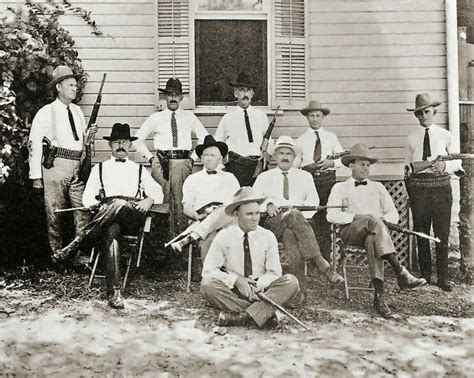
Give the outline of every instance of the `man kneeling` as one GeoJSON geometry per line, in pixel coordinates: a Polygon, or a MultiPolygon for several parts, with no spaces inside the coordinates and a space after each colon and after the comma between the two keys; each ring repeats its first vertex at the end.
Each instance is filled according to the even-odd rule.
{"type": "Polygon", "coordinates": [[[259,226],[260,212],[259,206],[266,198],[258,198],[251,187],[243,187],[236,192],[233,201],[225,208],[226,214],[237,216],[237,222],[222,230],[216,236],[205,259],[202,274],[201,293],[212,305],[224,311],[219,314],[219,326],[235,326],[256,325],[260,328],[272,318],[272,324],[276,324],[275,310],[272,306],[259,300],[258,293],[261,291],[280,305],[284,305],[296,297],[299,290],[298,280],[292,275],[288,274],[282,276],[282,270],[279,258],[278,245],[276,238],[272,232],[259,226]]]}
{"type": "Polygon", "coordinates": [[[352,169],[352,177],[343,182],[335,184],[331,191],[328,201],[328,206],[345,205],[346,209],[328,208],[327,217],[328,222],[341,225],[340,234],[343,241],[348,244],[365,248],[367,252],[367,258],[373,284],[375,289],[374,306],[377,312],[382,316],[387,318],[392,316],[391,310],[385,302],[383,285],[384,277],[384,260],[388,262],[396,274],[400,289],[413,288],[426,284],[426,280],[417,278],[410,274],[398,261],[390,234],[384,222],[398,223],[399,216],[392,199],[385,187],[379,182],[368,180],[371,165],[378,160],[371,156],[368,147],[362,144],[356,144],[351,150],[350,154],[342,157],[342,164],[352,169]]]}

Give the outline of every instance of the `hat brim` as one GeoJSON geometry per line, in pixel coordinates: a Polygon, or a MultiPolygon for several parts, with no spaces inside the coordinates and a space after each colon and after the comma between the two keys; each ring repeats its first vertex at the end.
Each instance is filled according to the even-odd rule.
{"type": "Polygon", "coordinates": [[[307,116],[308,113],[312,111],[320,111],[326,116],[331,113],[329,108],[312,108],[314,109],[309,108],[305,108],[300,111],[304,116],[307,116]]]}
{"type": "Polygon", "coordinates": [[[165,94],[174,94],[183,95],[188,93],[186,92],[182,92],[184,91],[178,92],[170,91],[166,89],[160,88],[158,88],[158,91],[165,94]]]}
{"type": "Polygon", "coordinates": [[[225,207],[225,213],[230,216],[232,216],[235,210],[240,206],[247,203],[251,203],[256,202],[260,205],[266,200],[266,197],[262,197],[258,198],[252,198],[246,199],[231,203],[225,207]]]}
{"type": "Polygon", "coordinates": [[[236,83],[227,83],[231,86],[234,87],[249,88],[253,89],[255,86],[255,84],[243,82],[238,82],[236,83]]]}
{"type": "Polygon", "coordinates": [[[228,151],[228,147],[226,143],[218,141],[217,141],[210,144],[203,144],[197,145],[195,148],[195,152],[200,159],[205,149],[211,147],[217,147],[219,150],[222,156],[224,157],[227,155],[228,151]]]}
{"type": "Polygon", "coordinates": [[[364,156],[360,155],[356,155],[348,154],[350,155],[346,155],[341,158],[341,161],[344,166],[349,167],[349,164],[355,160],[367,160],[372,164],[376,163],[378,160],[377,158],[364,156]]]}
{"type": "Polygon", "coordinates": [[[410,109],[406,109],[407,111],[412,112],[416,112],[420,110],[423,110],[429,107],[436,107],[442,104],[438,101],[435,101],[431,103],[417,108],[410,109]]]}
{"type": "Polygon", "coordinates": [[[274,150],[273,152],[275,153],[278,149],[283,148],[288,148],[292,150],[295,155],[298,155],[299,151],[294,145],[286,144],[285,143],[283,144],[275,145],[274,150]]]}
{"type": "Polygon", "coordinates": [[[75,74],[68,74],[70,75],[66,75],[53,79],[47,86],[48,89],[51,89],[58,83],[69,78],[75,78],[77,81],[80,77],[81,79],[81,75],[75,74]]]}
{"type": "Polygon", "coordinates": [[[103,136],[103,140],[104,139],[108,141],[111,141],[119,139],[127,139],[131,141],[131,142],[136,140],[139,138],[137,137],[131,136],[127,138],[123,138],[117,137],[112,138],[108,136],[103,136]]]}

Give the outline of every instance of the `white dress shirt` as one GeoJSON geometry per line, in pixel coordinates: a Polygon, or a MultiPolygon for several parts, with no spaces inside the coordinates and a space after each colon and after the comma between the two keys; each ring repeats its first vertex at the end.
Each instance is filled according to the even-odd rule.
{"type": "MultiPolygon", "coordinates": [[[[296,139],[295,143],[302,155],[302,166],[314,163],[313,159],[314,155],[315,145],[317,140],[315,130],[309,127],[301,136],[296,139]]],[[[330,155],[335,153],[339,153],[344,151],[336,135],[322,127],[318,131],[321,144],[321,159],[324,160],[330,155]]],[[[334,165],[336,168],[342,166],[341,159],[336,159],[334,165]]]]}
{"type": "MultiPolygon", "coordinates": [[[[139,164],[128,159],[124,162],[117,162],[113,157],[102,163],[102,176],[106,197],[119,196],[135,197],[139,188],[139,164]]],[[[101,184],[99,174],[99,164],[96,164],[92,169],[83,194],[83,204],[88,207],[98,203],[97,196],[101,188],[101,184]]],[[[143,167],[141,175],[141,184],[140,197],[143,191],[147,197],[152,198],[155,204],[159,204],[163,203],[163,194],[161,186],[153,179],[147,170],[143,167]]]]}
{"type": "MultiPolygon", "coordinates": [[[[244,233],[238,224],[233,224],[218,233],[212,243],[204,262],[202,276],[219,279],[226,284],[229,288],[233,288],[238,277],[244,275],[244,251],[243,247],[244,233]],[[227,272],[223,272],[221,268],[225,268],[227,272]]],[[[282,270],[279,256],[277,239],[274,234],[270,231],[258,226],[256,230],[248,233],[248,237],[252,264],[252,273],[251,277],[257,280],[257,288],[262,291],[282,275],[282,270]]]]}
{"type": "Polygon", "coordinates": [[[41,165],[42,155],[42,142],[44,135],[51,141],[52,145],[59,147],[77,151],[81,151],[83,147],[83,139],[87,125],[86,124],[83,113],[79,106],[72,103],[69,106],[74,119],[76,130],[80,140],[76,141],[74,138],[68,115],[67,106],[57,98],[55,101],[42,107],[37,113],[33,119],[29,138],[30,146],[30,151],[29,162],[30,168],[29,177],[32,179],[42,178],[42,169],[41,165]]]}
{"type": "Polygon", "coordinates": [[[283,182],[284,178],[283,172],[279,167],[261,173],[257,178],[253,186],[258,197],[267,197],[267,199],[262,205],[263,212],[269,202],[273,203],[277,206],[319,206],[319,197],[311,174],[303,170],[295,168],[291,168],[288,172],[289,194],[289,200],[284,199],[283,186],[283,182]]]}
{"type": "MultiPolygon", "coordinates": [[[[447,155],[455,151],[452,151],[453,141],[453,136],[451,132],[436,125],[432,124],[428,129],[430,145],[431,155],[428,159],[429,161],[433,160],[442,155],[447,155]]],[[[416,161],[422,161],[423,155],[423,145],[425,133],[425,128],[420,126],[408,135],[406,150],[406,162],[409,163],[416,161]]],[[[462,160],[452,160],[450,161],[445,161],[446,165],[445,171],[448,173],[453,173],[459,170],[462,170],[462,160]]]]}
{"type": "Polygon", "coordinates": [[[167,109],[157,112],[148,117],[142,125],[136,134],[137,140],[133,142],[135,149],[143,155],[148,160],[153,156],[146,146],[145,141],[150,134],[153,133],[155,149],[164,150],[192,150],[192,132],[197,136],[199,143],[203,142],[204,138],[208,133],[202,124],[192,111],[179,109],[175,111],[175,116],[177,124],[178,136],[178,146],[173,148],[173,141],[171,123],[172,110],[167,109]]]}
{"type": "Polygon", "coordinates": [[[384,185],[379,182],[367,180],[367,185],[360,185],[356,187],[354,178],[350,177],[346,181],[334,184],[327,203],[328,206],[344,205],[348,207],[344,209],[330,208],[327,209],[327,218],[328,222],[338,224],[348,224],[352,222],[355,214],[364,215],[372,215],[392,223],[398,223],[399,216],[391,197],[384,185]]]}
{"type": "MultiPolygon", "coordinates": [[[[253,143],[249,142],[246,127],[244,113],[244,109],[237,105],[225,115],[224,115],[219,124],[214,136],[217,141],[225,142],[228,146],[229,150],[244,156],[257,156],[261,155],[260,147],[262,143],[264,135],[268,127],[268,119],[266,113],[261,110],[251,106],[246,109],[249,117],[250,127],[252,131],[253,143]]],[[[271,145],[273,141],[269,140],[270,144],[271,145]]]]}
{"type": "Polygon", "coordinates": [[[216,169],[217,173],[215,174],[207,174],[206,168],[187,177],[183,185],[183,205],[188,204],[195,210],[197,210],[206,205],[212,202],[220,202],[226,205],[232,201],[234,193],[240,188],[239,182],[232,173],[222,171],[221,169],[216,169]]]}

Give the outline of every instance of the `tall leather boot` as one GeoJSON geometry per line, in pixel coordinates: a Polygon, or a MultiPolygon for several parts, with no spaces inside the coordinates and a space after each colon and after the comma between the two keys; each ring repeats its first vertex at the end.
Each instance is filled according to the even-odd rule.
{"type": "Polygon", "coordinates": [[[108,302],[110,307],[119,309],[124,308],[124,303],[121,294],[120,254],[119,243],[117,239],[112,239],[109,244],[109,248],[105,251],[106,257],[106,266],[105,273],[106,283],[108,298],[108,302]]]}
{"type": "Polygon", "coordinates": [[[384,292],[383,281],[376,279],[372,280],[375,291],[373,305],[378,314],[384,318],[392,318],[392,312],[389,306],[385,303],[384,292]]]}

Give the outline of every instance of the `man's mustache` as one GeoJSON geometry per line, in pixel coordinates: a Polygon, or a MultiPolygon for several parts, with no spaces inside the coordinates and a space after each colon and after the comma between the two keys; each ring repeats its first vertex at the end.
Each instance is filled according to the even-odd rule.
{"type": "Polygon", "coordinates": [[[126,150],[125,149],[120,147],[121,148],[119,148],[115,151],[120,152],[126,152],[126,150]]]}
{"type": "Polygon", "coordinates": [[[171,100],[170,102],[171,104],[175,104],[178,102],[175,100],[171,100]]]}
{"type": "Polygon", "coordinates": [[[281,162],[285,162],[288,163],[291,162],[287,159],[282,159],[281,162]]]}
{"type": "Polygon", "coordinates": [[[249,100],[251,99],[247,96],[245,96],[241,99],[244,100],[249,100]]]}

